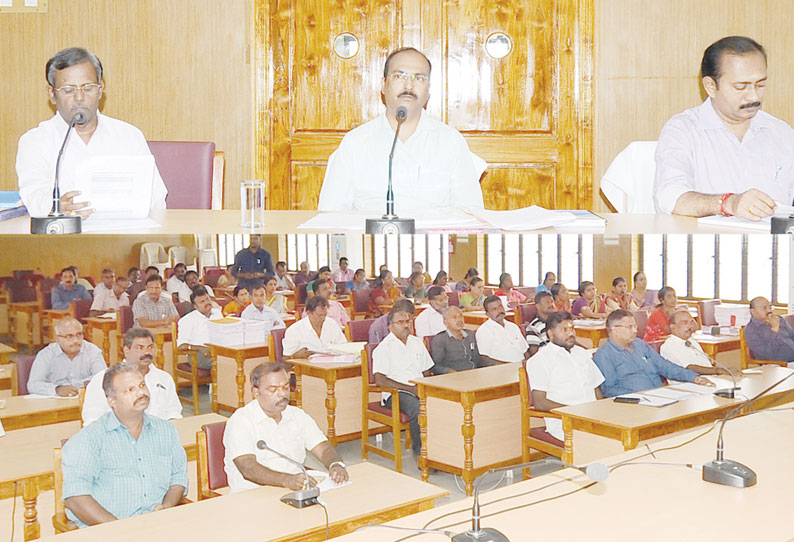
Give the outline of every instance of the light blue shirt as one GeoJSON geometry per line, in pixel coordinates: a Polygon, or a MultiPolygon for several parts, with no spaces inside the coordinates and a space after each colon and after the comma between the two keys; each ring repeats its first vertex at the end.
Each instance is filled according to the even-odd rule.
{"type": "MultiPolygon", "coordinates": [[[[93,423],[85,427],[67,442],[63,449],[62,461],[63,471],[63,499],[81,495],[90,495],[106,510],[119,519],[151,512],[156,505],[160,504],[170,487],[176,485],[184,487],[186,493],[188,485],[186,454],[174,426],[169,422],[144,413],[144,422],[141,434],[136,441],[126,427],[119,422],[114,412],[109,412],[93,423]]],[[[67,516],[82,528],[86,526],[67,509],[67,516]]]]}
{"type": "Polygon", "coordinates": [[[262,321],[266,323],[266,334],[269,335],[272,330],[275,329],[285,328],[286,326],[284,322],[280,317],[277,311],[268,305],[264,305],[261,311],[252,303],[243,310],[240,316],[243,319],[262,321]]]}
{"type": "Polygon", "coordinates": [[[92,298],[86,289],[81,284],[75,284],[71,291],[66,288],[63,284],[58,284],[51,292],[51,302],[52,308],[60,310],[64,309],[68,309],[71,302],[78,299],[91,300],[92,298]]]}
{"type": "Polygon", "coordinates": [[[94,375],[105,370],[107,366],[103,358],[102,350],[91,342],[83,341],[80,350],[72,360],[68,357],[57,343],[52,343],[39,351],[32,365],[27,385],[29,393],[34,394],[55,396],[57,386],[68,385],[78,388],[85,387],[94,375]]]}

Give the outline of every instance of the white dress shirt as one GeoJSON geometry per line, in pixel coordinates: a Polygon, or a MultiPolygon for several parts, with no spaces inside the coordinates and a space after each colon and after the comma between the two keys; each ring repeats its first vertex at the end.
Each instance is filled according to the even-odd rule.
{"type": "MultiPolygon", "coordinates": [[[[405,343],[390,332],[378,345],[373,351],[373,359],[372,368],[373,374],[379,373],[401,384],[412,385],[411,380],[423,377],[423,373],[433,367],[434,363],[424,344],[423,340],[413,335],[409,335],[405,343]]],[[[392,394],[389,393],[382,393],[382,401],[386,401],[392,394]]]]}
{"type": "MultiPolygon", "coordinates": [[[[592,359],[592,355],[580,346],[575,346],[569,351],[558,345],[550,342],[528,360],[526,366],[531,389],[546,392],[547,399],[566,405],[572,405],[595,401],[596,397],[595,390],[605,379],[592,359]]],[[[561,419],[545,418],[547,432],[559,440],[564,440],[561,419]]]]}
{"type": "Polygon", "coordinates": [[[305,462],[306,450],[310,451],[327,439],[312,418],[298,407],[288,406],[282,413],[281,421],[277,422],[263,411],[257,400],[255,399],[243,407],[236,410],[227,421],[223,439],[225,451],[224,460],[224,467],[231,493],[257,488],[261,486],[244,478],[234,463],[234,459],[246,455],[254,455],[258,463],[271,470],[289,474],[297,474],[302,472],[297,466],[267,450],[260,450],[256,445],[259,440],[263,440],[267,446],[300,463],[305,462]]]}
{"type": "Polygon", "coordinates": [[[168,279],[166,283],[166,291],[169,293],[178,293],[179,299],[180,302],[189,301],[192,293],[191,289],[188,286],[185,281],[181,280],[174,275],[168,279]]]}
{"type": "MultiPolygon", "coordinates": [[[[51,209],[56,160],[69,125],[57,112],[53,117],[41,123],[21,136],[18,145],[16,165],[20,195],[31,216],[46,216],[51,209]]],[[[60,189],[62,194],[75,189],[85,192],[86,180],[79,177],[82,164],[89,158],[103,156],[152,155],[141,131],[128,123],[98,113],[98,126],[87,145],[77,133],[72,133],[64,150],[60,166],[60,189]]],[[[151,209],[165,209],[167,189],[155,165],[153,179],[151,209]]],[[[74,201],[81,201],[79,195],[74,201]]]]}
{"type": "Polygon", "coordinates": [[[240,318],[244,319],[262,321],[266,322],[266,335],[269,335],[272,329],[286,328],[286,325],[277,312],[271,307],[266,305],[260,310],[251,302],[241,313],[240,318]]]}
{"type": "Polygon", "coordinates": [[[93,310],[106,312],[118,310],[121,307],[130,305],[129,301],[129,297],[126,292],[122,292],[120,296],[117,298],[112,289],[106,289],[102,283],[94,289],[93,300],[90,310],[95,311],[93,310]]]}
{"type": "Polygon", "coordinates": [[[331,345],[344,343],[348,342],[339,325],[331,318],[327,316],[323,322],[319,338],[312,326],[308,316],[298,321],[286,329],[283,341],[283,355],[288,356],[305,347],[313,351],[320,352],[327,351],[331,345]]]}
{"type": "Polygon", "coordinates": [[[426,336],[434,336],[442,331],[446,329],[442,314],[437,311],[432,306],[423,310],[414,320],[414,327],[416,336],[422,339],[426,336]]]}
{"type": "MultiPolygon", "coordinates": [[[[144,378],[145,382],[150,394],[150,403],[146,410],[147,413],[162,419],[182,419],[182,406],[177,394],[173,377],[166,372],[156,367],[152,364],[144,378]]],[[[83,426],[88,425],[111,410],[102,387],[105,370],[94,376],[86,387],[86,391],[82,411],[83,426]]]]}
{"type": "Polygon", "coordinates": [[[103,372],[107,368],[101,349],[87,341],[83,341],[80,349],[75,357],[71,359],[66,355],[57,343],[51,343],[38,352],[31,367],[27,385],[30,394],[57,396],[56,387],[64,385],[68,385],[78,388],[84,387],[86,382],[99,372],[103,372]]]}
{"type": "MultiPolygon", "coordinates": [[[[487,164],[470,151],[465,140],[457,130],[431,117],[423,111],[416,130],[406,142],[398,140],[395,147],[393,165],[393,185],[396,214],[402,215],[442,207],[451,207],[463,209],[484,209],[479,180],[487,164]]],[[[384,112],[376,118],[348,132],[335,152],[330,156],[318,203],[318,211],[362,211],[383,213],[388,180],[388,158],[394,135],[384,112]]]]}
{"type": "Polygon", "coordinates": [[[689,365],[695,365],[707,367],[712,367],[711,361],[698,342],[691,338],[686,341],[678,336],[671,334],[662,345],[660,349],[661,356],[678,365],[685,368],[689,365]]]}
{"type": "Polygon", "coordinates": [[[177,329],[177,346],[188,345],[198,346],[205,345],[209,342],[208,321],[222,319],[223,315],[220,309],[212,307],[209,316],[205,316],[197,310],[194,310],[179,319],[177,329]]]}
{"type": "Polygon", "coordinates": [[[477,330],[475,334],[477,345],[481,356],[486,356],[497,361],[508,362],[519,362],[523,361],[525,353],[529,347],[525,337],[518,326],[505,318],[503,327],[489,317],[477,330]]]}

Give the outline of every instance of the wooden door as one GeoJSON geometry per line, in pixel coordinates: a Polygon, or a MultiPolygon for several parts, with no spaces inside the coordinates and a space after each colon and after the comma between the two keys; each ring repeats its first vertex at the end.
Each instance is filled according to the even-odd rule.
{"type": "Polygon", "coordinates": [[[478,0],[344,0],[319,2],[308,0],[257,0],[256,25],[257,60],[256,79],[256,176],[268,180],[269,209],[316,209],[327,160],[346,131],[378,115],[383,107],[380,93],[384,61],[389,52],[400,46],[413,46],[427,54],[433,65],[428,112],[464,133],[471,150],[489,162],[481,183],[487,209],[512,209],[534,204],[550,208],[590,208],[592,204],[592,0],[505,0],[489,2],[478,0]],[[333,42],[344,32],[356,37],[359,52],[345,60],[334,51],[333,42]]]}

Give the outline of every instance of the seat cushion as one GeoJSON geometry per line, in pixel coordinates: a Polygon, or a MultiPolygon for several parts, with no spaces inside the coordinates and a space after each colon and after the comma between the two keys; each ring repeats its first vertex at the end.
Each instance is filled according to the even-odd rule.
{"type": "MultiPolygon", "coordinates": [[[[190,373],[192,371],[192,367],[190,363],[185,362],[177,364],[177,368],[181,371],[190,373]]],[[[211,375],[211,369],[204,369],[198,368],[198,378],[209,378],[211,375]]]]}
{"type": "MultiPolygon", "coordinates": [[[[386,416],[391,416],[392,412],[390,407],[383,406],[380,402],[370,402],[368,405],[368,409],[370,410],[386,416]]],[[[400,423],[409,423],[409,418],[406,414],[401,412],[400,415],[400,423]]]]}
{"type": "Polygon", "coordinates": [[[536,428],[530,429],[530,437],[535,439],[540,440],[549,444],[562,448],[564,447],[564,442],[556,438],[550,434],[542,427],[538,427],[536,428]]]}

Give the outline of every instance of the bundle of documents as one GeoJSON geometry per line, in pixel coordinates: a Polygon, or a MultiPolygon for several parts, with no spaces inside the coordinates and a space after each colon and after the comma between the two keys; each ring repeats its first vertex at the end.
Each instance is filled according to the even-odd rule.
{"type": "Polygon", "coordinates": [[[241,320],[244,326],[244,337],[243,344],[248,345],[258,343],[267,342],[268,336],[266,325],[264,321],[248,320],[241,320]]]}
{"type": "Polygon", "coordinates": [[[684,382],[675,382],[670,385],[643,391],[630,394],[621,395],[620,397],[631,398],[637,398],[641,401],[638,404],[657,407],[665,406],[700,395],[709,395],[713,393],[713,388],[684,382]]]}
{"type": "MultiPolygon", "coordinates": [[[[757,230],[769,233],[771,230],[771,216],[762,219],[758,221],[754,221],[734,216],[713,215],[713,216],[702,217],[698,219],[698,225],[707,225],[719,227],[732,227],[757,230]]],[[[794,215],[794,207],[776,202],[776,206],[773,216],[780,217],[786,217],[794,215]]]]}
{"type": "Polygon", "coordinates": [[[208,322],[208,331],[209,343],[221,346],[231,346],[244,344],[245,340],[245,325],[242,320],[230,318],[225,318],[217,320],[212,320],[208,322]]]}
{"type": "Polygon", "coordinates": [[[732,304],[722,303],[714,307],[715,318],[719,326],[736,326],[740,327],[744,326],[749,322],[750,318],[749,305],[732,304]]]}

